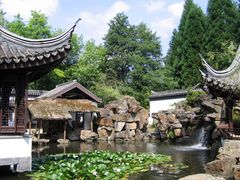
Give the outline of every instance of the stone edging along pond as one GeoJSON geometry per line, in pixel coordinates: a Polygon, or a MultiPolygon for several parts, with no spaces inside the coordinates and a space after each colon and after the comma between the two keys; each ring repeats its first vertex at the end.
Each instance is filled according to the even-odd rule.
{"type": "Polygon", "coordinates": [[[174,171],[178,172],[182,169],[187,167],[182,164],[173,164],[170,156],[159,154],[140,153],[124,152],[97,151],[96,151],[77,154],[65,154],[53,155],[45,156],[33,162],[33,172],[28,175],[35,179],[96,179],[127,179],[129,175],[134,173],[145,172],[149,170],[150,165],[157,165],[164,169],[163,173],[168,173],[168,171],[174,171]]]}

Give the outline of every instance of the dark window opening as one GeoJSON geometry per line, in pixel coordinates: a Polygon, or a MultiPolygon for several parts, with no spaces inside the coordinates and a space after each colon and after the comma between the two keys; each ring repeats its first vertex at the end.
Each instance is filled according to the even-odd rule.
{"type": "Polygon", "coordinates": [[[15,127],[15,120],[16,122],[15,113],[15,104],[16,99],[15,97],[11,95],[15,91],[15,87],[11,84],[8,84],[6,83],[4,88],[1,88],[0,93],[0,99],[1,119],[1,127],[15,127]]]}

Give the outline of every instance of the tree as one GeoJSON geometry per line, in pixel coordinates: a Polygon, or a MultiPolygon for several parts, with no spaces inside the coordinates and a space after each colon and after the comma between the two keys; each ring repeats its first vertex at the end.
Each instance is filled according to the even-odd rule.
{"type": "MultiPolygon", "coordinates": [[[[83,37],[81,36],[76,35],[78,34],[73,33],[71,40],[71,50],[68,55],[66,59],[65,58],[59,66],[59,70],[60,69],[64,71],[71,67],[71,66],[76,64],[78,61],[81,51],[83,47],[83,37]]],[[[61,29],[58,29],[53,32],[52,31],[52,36],[54,37],[59,35],[65,32],[61,29]]]]}
{"type": "Polygon", "coordinates": [[[182,67],[184,62],[182,61],[181,57],[184,53],[181,47],[185,39],[184,38],[184,32],[186,24],[186,20],[192,6],[194,6],[193,1],[191,0],[186,0],[184,6],[183,12],[180,21],[180,23],[177,30],[175,29],[173,32],[172,38],[169,45],[170,45],[170,47],[167,54],[166,61],[166,67],[171,73],[171,74],[176,82],[177,82],[179,88],[181,88],[183,85],[180,77],[182,72],[182,67]]]}
{"type": "Polygon", "coordinates": [[[195,6],[193,6],[189,12],[187,17],[186,20],[186,28],[184,31],[183,36],[185,37],[185,41],[183,42],[182,49],[184,53],[183,53],[181,57],[181,61],[183,62],[181,75],[180,77],[181,81],[180,79],[181,84],[185,87],[193,86],[200,82],[201,82],[201,76],[199,70],[201,67],[201,60],[198,53],[202,52],[204,39],[205,23],[205,19],[204,15],[202,11],[199,7],[195,6]]]}
{"type": "MultiPolygon", "coordinates": [[[[6,13],[3,11],[4,10],[0,8],[0,24],[2,27],[7,27],[8,23],[8,21],[4,18],[6,17],[4,17],[6,13]]],[[[0,6],[1,8],[2,3],[0,0],[0,6]]]]}
{"type": "Polygon", "coordinates": [[[95,45],[93,41],[87,41],[83,48],[83,51],[80,56],[78,62],[66,71],[66,75],[68,79],[75,79],[84,86],[89,89],[93,87],[96,83],[100,81],[102,74],[101,76],[100,66],[103,61],[104,61],[106,53],[106,51],[104,47],[100,45],[99,46],[95,45]]]}
{"type": "Polygon", "coordinates": [[[160,41],[156,34],[151,31],[144,23],[140,23],[140,24],[134,27],[134,37],[133,42],[134,51],[132,52],[133,62],[131,71],[129,73],[129,77],[131,81],[131,86],[135,89],[139,89],[140,91],[142,87],[147,86],[151,89],[149,81],[151,79],[147,79],[143,77],[150,72],[160,69],[161,65],[161,55],[162,57],[161,50],[160,41]]]}
{"type": "Polygon", "coordinates": [[[51,31],[51,27],[48,24],[48,20],[46,15],[40,12],[34,11],[32,11],[30,20],[27,26],[26,27],[27,35],[25,35],[29,38],[36,39],[43,39],[52,37],[51,31]]]}
{"type": "Polygon", "coordinates": [[[108,32],[104,39],[105,40],[104,44],[106,49],[107,55],[105,72],[106,72],[108,77],[113,76],[117,79],[120,92],[124,94],[132,95],[139,101],[143,103],[141,104],[147,106],[148,102],[148,97],[152,89],[153,88],[160,84],[156,81],[157,85],[153,86],[152,87],[151,78],[155,74],[152,72],[160,69],[162,64],[162,58],[160,40],[156,35],[157,34],[153,32],[143,23],[136,25],[131,25],[128,21],[128,17],[122,13],[116,15],[113,20],[110,21],[109,28],[108,32]]]}
{"type": "MultiPolygon", "coordinates": [[[[220,53],[224,53],[223,51],[233,43],[239,43],[238,31],[239,25],[239,13],[237,9],[237,6],[235,2],[231,0],[209,0],[207,10],[207,26],[205,34],[205,42],[204,46],[205,48],[206,56],[210,57],[209,52],[211,55],[220,53]]],[[[226,60],[218,56],[216,56],[211,59],[210,64],[216,69],[223,69],[230,65],[229,64],[226,60]]],[[[234,57],[230,57],[231,59],[234,57]]]]}
{"type": "Polygon", "coordinates": [[[132,65],[132,61],[133,43],[132,38],[133,40],[133,27],[129,24],[128,17],[123,13],[118,13],[114,18],[114,19],[110,21],[109,25],[109,29],[108,32],[104,38],[104,45],[106,49],[106,61],[105,66],[103,69],[110,77],[112,73],[116,75],[117,80],[121,81],[125,83],[127,81],[128,77],[127,77],[129,72],[132,65]]]}
{"type": "Polygon", "coordinates": [[[24,37],[27,37],[27,33],[26,33],[27,31],[25,23],[24,24],[23,20],[19,14],[17,15],[16,15],[13,21],[9,22],[7,28],[8,30],[17,34],[24,37]]]}
{"type": "Polygon", "coordinates": [[[195,85],[196,83],[200,82],[200,74],[198,69],[200,69],[200,58],[197,54],[202,52],[203,41],[203,37],[205,28],[205,17],[201,9],[194,4],[192,0],[186,0],[178,29],[173,31],[173,35],[170,44],[170,48],[167,55],[166,65],[168,70],[170,71],[173,77],[177,82],[179,87],[181,88],[195,85]]]}

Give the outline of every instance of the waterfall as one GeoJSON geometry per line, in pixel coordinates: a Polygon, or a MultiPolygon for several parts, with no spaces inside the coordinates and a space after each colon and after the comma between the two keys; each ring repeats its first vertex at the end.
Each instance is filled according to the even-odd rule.
{"type": "Polygon", "coordinates": [[[206,145],[207,145],[208,139],[208,137],[204,129],[205,128],[201,128],[201,129],[196,130],[196,134],[194,134],[194,136],[189,139],[192,143],[192,145],[181,145],[176,146],[177,149],[181,151],[185,151],[198,150],[206,150],[208,149],[206,145]]]}
{"type": "Polygon", "coordinates": [[[208,137],[206,133],[205,132],[204,128],[200,128],[202,129],[197,130],[196,135],[196,139],[194,144],[189,147],[189,148],[196,149],[207,149],[207,145],[208,137]]]}

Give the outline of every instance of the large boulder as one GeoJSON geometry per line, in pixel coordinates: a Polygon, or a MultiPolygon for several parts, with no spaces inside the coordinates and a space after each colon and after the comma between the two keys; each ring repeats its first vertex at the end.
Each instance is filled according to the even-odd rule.
{"type": "Polygon", "coordinates": [[[141,109],[137,114],[135,118],[136,119],[134,120],[139,122],[139,129],[143,129],[146,125],[147,126],[148,123],[149,111],[145,109],[141,109]]]}
{"type": "Polygon", "coordinates": [[[224,158],[220,160],[215,160],[211,162],[207,163],[206,168],[206,172],[210,174],[227,178],[231,178],[233,177],[233,173],[232,166],[236,164],[236,159],[232,158],[224,158]]]}
{"type": "Polygon", "coordinates": [[[138,129],[137,128],[137,123],[135,122],[131,122],[133,123],[126,123],[126,128],[132,130],[138,129]]]}
{"type": "Polygon", "coordinates": [[[191,175],[178,179],[181,180],[226,180],[223,178],[219,177],[215,177],[209,174],[193,174],[195,175],[191,175]]]}
{"type": "Polygon", "coordinates": [[[240,180],[240,165],[234,165],[233,167],[233,171],[234,179],[236,180],[240,180]]]}
{"type": "Polygon", "coordinates": [[[115,122],[114,124],[114,128],[116,132],[122,131],[126,123],[124,122],[115,122]]]}
{"type": "Polygon", "coordinates": [[[123,99],[127,102],[128,106],[128,112],[135,113],[139,112],[142,108],[140,105],[141,104],[137,101],[136,100],[134,97],[129,96],[125,96],[123,99]]]}
{"type": "Polygon", "coordinates": [[[97,131],[98,131],[98,136],[100,140],[107,140],[110,135],[111,135],[112,131],[112,129],[107,127],[102,126],[104,127],[99,127],[97,131]]]}
{"type": "Polygon", "coordinates": [[[98,138],[98,135],[90,130],[81,130],[80,135],[80,139],[84,141],[92,141],[98,138]]]}
{"type": "Polygon", "coordinates": [[[97,118],[96,124],[102,126],[114,127],[113,126],[113,121],[111,117],[102,117],[98,119],[97,118]]]}
{"type": "MultiPolygon", "coordinates": [[[[140,103],[133,97],[128,96],[124,96],[122,99],[110,102],[109,104],[105,105],[103,109],[100,110],[100,118],[98,119],[96,124],[99,125],[99,131],[98,129],[99,138],[104,139],[110,140],[119,139],[128,140],[132,140],[135,138],[136,130],[141,130],[145,132],[147,128],[146,128],[148,123],[149,111],[140,106],[140,103]],[[112,131],[107,131],[102,129],[103,125],[105,127],[112,127],[112,131]],[[104,137],[108,134],[108,138],[104,137]]],[[[142,139],[142,134],[137,134],[138,138],[136,139],[142,139]]]]}
{"type": "Polygon", "coordinates": [[[132,117],[131,118],[131,114],[127,113],[122,113],[124,114],[115,114],[111,116],[112,120],[115,121],[129,122],[133,122],[134,121],[132,117]]]}

